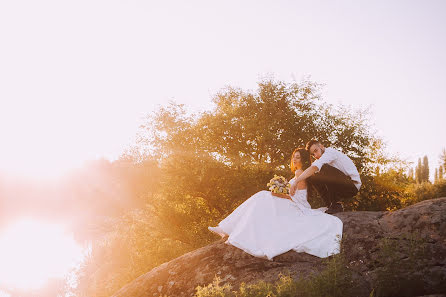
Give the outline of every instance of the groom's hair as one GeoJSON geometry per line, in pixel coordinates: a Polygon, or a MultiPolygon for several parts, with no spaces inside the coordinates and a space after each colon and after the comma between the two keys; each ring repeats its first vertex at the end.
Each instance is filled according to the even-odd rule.
{"type": "Polygon", "coordinates": [[[321,144],[317,139],[314,139],[310,140],[308,143],[307,141],[306,147],[305,147],[308,152],[309,152],[312,145],[315,144],[321,144]]]}

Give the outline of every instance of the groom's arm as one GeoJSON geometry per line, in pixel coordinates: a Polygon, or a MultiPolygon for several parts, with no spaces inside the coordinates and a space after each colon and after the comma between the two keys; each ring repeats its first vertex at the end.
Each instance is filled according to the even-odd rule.
{"type": "Polygon", "coordinates": [[[298,183],[302,181],[313,175],[313,174],[319,170],[319,168],[315,166],[310,166],[297,177],[296,178],[290,188],[290,194],[292,197],[295,193],[297,188],[298,183]]]}
{"type": "Polygon", "coordinates": [[[302,181],[313,175],[315,173],[321,169],[324,164],[328,164],[332,162],[339,157],[338,156],[339,151],[337,151],[331,148],[326,148],[324,152],[321,157],[313,162],[310,167],[308,167],[303,173],[298,176],[296,176],[295,185],[293,188],[293,184],[290,189],[290,194],[293,196],[297,188],[297,184],[302,181]]]}

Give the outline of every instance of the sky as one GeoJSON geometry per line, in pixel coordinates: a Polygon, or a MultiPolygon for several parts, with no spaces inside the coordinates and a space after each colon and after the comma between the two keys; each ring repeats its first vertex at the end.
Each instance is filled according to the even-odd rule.
{"type": "Polygon", "coordinates": [[[36,176],[59,172],[82,165],[85,160],[101,158],[116,159],[133,141],[144,116],[171,100],[184,104],[192,111],[210,109],[212,95],[228,85],[254,91],[260,78],[270,75],[288,82],[305,78],[324,84],[323,95],[326,102],[360,108],[370,107],[372,123],[377,132],[386,142],[388,151],[410,161],[429,155],[431,173],[438,164],[438,156],[446,144],[446,54],[446,1],[379,0],[371,1],[232,1],[222,1],[62,0],[17,0],[0,2],[0,135],[1,139],[0,170],[36,176]]]}

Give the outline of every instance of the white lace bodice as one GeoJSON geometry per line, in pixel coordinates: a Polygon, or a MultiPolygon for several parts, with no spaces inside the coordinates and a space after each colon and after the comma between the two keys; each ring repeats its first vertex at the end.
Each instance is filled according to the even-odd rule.
{"type": "Polygon", "coordinates": [[[311,207],[307,199],[307,189],[300,189],[302,190],[297,190],[293,197],[292,195],[291,198],[294,202],[300,206],[310,209],[311,209],[311,207]]]}
{"type": "MultiPolygon", "coordinates": [[[[292,200],[297,203],[301,204],[306,207],[311,208],[311,207],[307,200],[307,189],[303,189],[299,190],[299,188],[294,195],[295,196],[291,196],[292,200]]],[[[293,184],[295,177],[288,182],[291,184],[293,184]]]]}

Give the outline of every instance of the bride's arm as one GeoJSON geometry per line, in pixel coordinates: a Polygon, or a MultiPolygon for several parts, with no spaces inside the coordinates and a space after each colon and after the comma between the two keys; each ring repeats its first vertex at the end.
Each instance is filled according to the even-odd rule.
{"type": "MultiPolygon", "coordinates": [[[[297,189],[306,189],[306,183],[305,179],[302,179],[307,173],[308,175],[307,170],[312,167],[308,167],[305,171],[300,170],[296,170],[295,173],[295,178],[290,188],[290,195],[294,195],[297,189]]],[[[311,173],[312,174],[315,172],[311,173]]]]}

